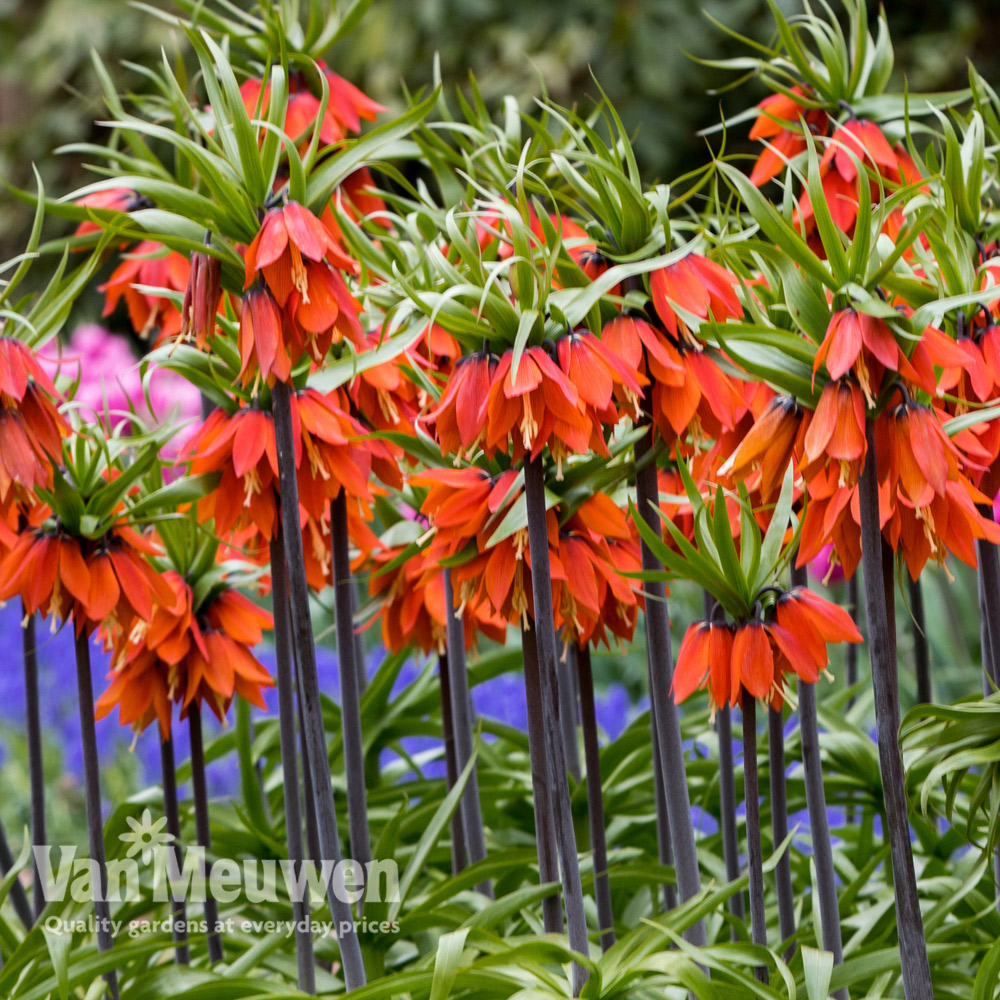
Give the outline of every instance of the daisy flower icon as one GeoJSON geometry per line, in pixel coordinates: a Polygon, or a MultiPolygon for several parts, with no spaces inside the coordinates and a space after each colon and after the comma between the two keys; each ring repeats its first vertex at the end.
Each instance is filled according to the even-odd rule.
{"type": "Polygon", "coordinates": [[[167,821],[165,816],[154,821],[150,809],[146,807],[138,820],[132,817],[125,817],[131,830],[120,835],[120,840],[129,845],[125,856],[131,858],[141,853],[142,862],[148,865],[156,851],[172,842],[174,836],[165,830],[167,821]]]}

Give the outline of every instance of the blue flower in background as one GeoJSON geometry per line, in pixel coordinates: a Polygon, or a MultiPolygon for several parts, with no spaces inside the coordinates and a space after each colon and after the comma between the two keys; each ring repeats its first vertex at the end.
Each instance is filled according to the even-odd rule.
{"type": "MultiPolygon", "coordinates": [[[[77,782],[83,777],[74,646],[71,628],[65,627],[52,634],[46,621],[37,619],[37,631],[43,731],[51,744],[59,747],[64,772],[77,782]]],[[[527,727],[527,713],[522,672],[515,669],[473,686],[471,695],[475,715],[524,731],[527,727]]],[[[0,672],[0,724],[20,733],[24,722],[24,678],[20,663],[22,636],[19,605],[12,603],[0,609],[0,641],[6,649],[16,651],[11,668],[0,672]]],[[[626,689],[617,683],[598,695],[596,705],[598,724],[609,740],[617,739],[643,706],[631,704],[626,689]]],[[[159,784],[162,776],[158,730],[151,726],[135,740],[133,751],[141,785],[159,784]]],[[[132,748],[133,734],[119,725],[116,713],[96,723],[99,759],[105,767],[132,748]]],[[[430,736],[404,738],[401,749],[420,762],[424,778],[439,778],[445,774],[442,742],[430,736]]],[[[222,798],[239,794],[239,765],[236,755],[231,753],[206,765],[209,795],[222,798]]],[[[339,703],[339,666],[336,651],[320,643],[316,651],[320,691],[339,703]]],[[[95,698],[104,689],[110,656],[96,643],[91,646],[92,673],[95,698]]],[[[404,663],[393,685],[392,698],[397,696],[418,677],[428,661],[413,656],[404,663]]],[[[178,765],[190,757],[188,726],[175,721],[173,735],[178,765]]],[[[385,661],[385,651],[378,646],[366,653],[366,671],[371,679],[385,661]]],[[[204,713],[205,741],[210,744],[223,729],[211,713],[204,713]]],[[[264,647],[257,652],[262,663],[273,673],[277,672],[273,647],[264,647]]],[[[277,692],[271,688],[264,692],[270,718],[277,714],[277,692]]],[[[390,748],[383,751],[381,765],[403,760],[390,748]]],[[[409,781],[415,776],[408,766],[402,778],[409,781]]],[[[182,785],[179,793],[185,797],[189,790],[182,785]]],[[[254,709],[255,718],[266,717],[254,709]]],[[[495,738],[486,732],[486,741],[495,738]]]]}

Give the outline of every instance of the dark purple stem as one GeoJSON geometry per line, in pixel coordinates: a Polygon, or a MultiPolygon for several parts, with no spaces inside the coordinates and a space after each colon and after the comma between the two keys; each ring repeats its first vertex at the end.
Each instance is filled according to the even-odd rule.
{"type": "MultiPolygon", "coordinates": [[[[673,851],[678,890],[681,901],[686,901],[700,891],[700,877],[678,711],[670,694],[672,675],[672,658],[668,608],[664,583],[660,579],[645,582],[645,616],[651,699],[657,733],[655,751],[659,756],[664,785],[671,846],[673,851]]],[[[661,532],[660,520],[656,512],[659,496],[656,465],[651,459],[653,444],[653,430],[650,424],[649,431],[635,444],[637,503],[641,515],[655,532],[661,532]]],[[[705,946],[705,921],[700,920],[685,932],[686,939],[697,947],[705,946]]],[[[662,572],[662,567],[644,541],[641,545],[642,569],[648,572],[662,572]]]]}
{"type": "MultiPolygon", "coordinates": [[[[180,844],[180,822],[174,746],[171,735],[167,740],[161,741],[161,765],[165,819],[167,832],[172,836],[172,842],[169,848],[172,854],[177,871],[181,870],[182,856],[180,844]]],[[[180,965],[188,965],[190,957],[186,927],[186,907],[183,898],[172,899],[172,910],[174,922],[172,932],[175,948],[175,962],[180,965]]]]}
{"type": "Polygon", "coordinates": [[[332,547],[332,565],[341,698],[341,714],[351,856],[366,870],[372,859],[366,793],[365,767],[360,703],[361,691],[361,669],[357,655],[357,639],[353,625],[353,578],[350,563],[346,491],[342,487],[330,508],[332,547]]]}
{"type": "Polygon", "coordinates": [[[611,901],[600,758],[590,647],[586,644],[577,650],[576,656],[579,682],[580,701],[588,799],[588,816],[594,867],[595,898],[601,935],[601,951],[607,951],[615,941],[613,910],[611,901]]]}
{"type": "MultiPolygon", "coordinates": [[[[540,883],[559,882],[558,850],[552,783],[546,748],[545,728],[537,648],[534,631],[526,628],[521,632],[527,717],[527,724],[535,820],[536,843],[540,883]]],[[[562,934],[564,928],[561,903],[558,896],[550,895],[542,900],[543,926],[546,933],[562,934]]]]}
{"type": "MultiPolygon", "coordinates": [[[[756,702],[744,687],[742,694],[742,721],[746,820],[751,928],[753,943],[767,948],[767,936],[764,900],[763,873],[758,776],[756,714],[756,702]]],[[[755,967],[755,975],[759,982],[767,983],[769,979],[767,965],[755,967]]]]}
{"type": "MultiPolygon", "coordinates": [[[[451,706],[453,714],[457,769],[460,774],[473,757],[473,729],[467,667],[465,655],[465,633],[463,617],[456,613],[450,573],[445,569],[444,574],[447,643],[449,654],[449,679],[451,683],[451,706]]],[[[465,835],[465,843],[471,864],[486,859],[487,853],[479,792],[477,767],[473,766],[465,786],[460,805],[465,835]]],[[[491,899],[493,894],[491,882],[486,880],[476,887],[491,899]]]]}
{"type": "MultiPolygon", "coordinates": [[[[788,834],[787,791],[785,770],[784,723],[782,710],[769,706],[767,711],[768,717],[768,753],[773,845],[776,850],[784,841],[788,834]]],[[[795,931],[794,898],[791,875],[791,860],[787,848],[779,859],[775,872],[779,920],[779,933],[783,942],[790,942],[784,951],[785,962],[790,961],[795,949],[794,935],[795,931]]]]}
{"type": "Polygon", "coordinates": [[[862,554],[869,647],[872,670],[879,756],[891,853],[903,985],[907,1000],[934,1000],[912,854],[903,764],[898,739],[900,721],[893,619],[889,617],[879,518],[878,478],[873,420],[867,420],[867,454],[859,484],[862,554]]]}
{"type": "MultiPolygon", "coordinates": [[[[439,667],[439,686],[442,711],[442,733],[445,757],[447,787],[449,791],[456,785],[459,773],[455,749],[454,728],[451,700],[448,657],[447,652],[441,652],[438,657],[439,667]]],[[[462,872],[467,865],[463,819],[460,807],[452,816],[450,821],[452,842],[452,875],[462,872]]]]}
{"type": "Polygon", "coordinates": [[[563,652],[558,661],[559,718],[568,770],[575,783],[579,783],[581,779],[581,772],[577,732],[579,717],[579,694],[577,688],[577,667],[576,662],[577,648],[574,642],[564,642],[563,652]]]}
{"type": "MultiPolygon", "coordinates": [[[[203,733],[200,706],[197,701],[193,701],[188,708],[188,717],[190,733],[192,781],[192,794],[194,805],[197,843],[208,853],[211,848],[210,824],[205,769],[203,733]]],[[[204,915],[206,924],[209,961],[213,964],[223,959],[223,949],[221,936],[217,928],[218,916],[217,902],[206,892],[204,915]]]]}
{"type": "MultiPolygon", "coordinates": [[[[294,450],[290,388],[279,380],[272,390],[273,410],[279,471],[282,523],[294,527],[283,534],[283,546],[288,578],[292,636],[302,696],[301,710],[305,725],[308,754],[313,781],[314,803],[322,859],[338,865],[342,860],[332,784],[329,778],[328,751],[324,729],[301,532],[299,530],[299,502],[294,450]]],[[[346,987],[351,990],[366,984],[366,974],[351,907],[335,893],[332,880],[327,889],[332,918],[340,930],[338,937],[346,987]]]]}
{"type": "Polygon", "coordinates": [[[922,587],[920,579],[914,580],[907,575],[910,610],[912,618],[911,627],[914,650],[914,664],[918,703],[932,704],[932,689],[930,668],[929,645],[927,637],[924,605],[922,587]]]}
{"type": "MultiPolygon", "coordinates": [[[[304,859],[303,834],[296,745],[296,725],[295,688],[288,600],[287,574],[284,562],[284,549],[279,525],[278,532],[270,544],[275,648],[277,669],[280,745],[283,780],[283,793],[288,857],[297,878],[301,876],[304,859]]],[[[297,979],[299,990],[309,994],[315,994],[315,961],[312,937],[309,927],[310,909],[308,894],[304,894],[302,899],[292,899],[292,908],[296,939],[297,979]]]]}
{"type": "MultiPolygon", "coordinates": [[[[815,684],[800,682],[798,686],[800,738],[801,742],[806,796],[817,881],[818,904],[821,917],[823,948],[833,954],[835,966],[843,961],[841,927],[831,840],[825,796],[825,788],[821,761],[815,684]]],[[[808,582],[805,568],[797,569],[793,565],[791,583],[795,586],[807,586],[808,582]]],[[[838,1000],[847,1000],[847,990],[843,989],[835,994],[838,1000]]]]}
{"type": "MultiPolygon", "coordinates": [[[[720,820],[726,876],[729,883],[740,877],[739,843],[736,816],[735,779],[732,743],[731,710],[727,703],[719,709],[716,716],[716,726],[719,745],[720,789],[720,820]]],[[[729,898],[729,912],[739,921],[745,921],[744,893],[738,892],[729,898]]],[[[733,940],[739,939],[735,926],[731,932],[733,940]]]]}
{"type": "MultiPolygon", "coordinates": [[[[543,458],[539,456],[524,462],[525,494],[528,526],[535,633],[547,751],[552,778],[567,925],[570,947],[585,955],[590,953],[577,849],[572,817],[564,746],[559,729],[558,657],[554,624],[546,513],[543,458]]],[[[587,978],[587,971],[575,962],[573,968],[574,995],[579,995],[587,978]]]]}
{"type": "MultiPolygon", "coordinates": [[[[100,882],[94,903],[98,952],[109,952],[113,947],[110,913],[107,897],[108,879],[102,821],[99,761],[96,741],[95,720],[89,641],[86,630],[81,628],[75,636],[75,646],[86,808],[90,857],[97,864],[100,882]]],[[[104,974],[110,995],[117,1000],[118,996],[117,972],[113,969],[104,974]]],[[[73,622],[74,631],[78,626],[73,622]]]]}
{"type": "MultiPolygon", "coordinates": [[[[41,728],[35,616],[28,614],[22,602],[23,632],[23,662],[25,679],[26,728],[30,790],[30,813],[32,845],[42,846],[46,843],[45,785],[41,728]]],[[[34,868],[34,913],[37,918],[45,906],[45,902],[39,870],[36,862],[34,868]]]]}

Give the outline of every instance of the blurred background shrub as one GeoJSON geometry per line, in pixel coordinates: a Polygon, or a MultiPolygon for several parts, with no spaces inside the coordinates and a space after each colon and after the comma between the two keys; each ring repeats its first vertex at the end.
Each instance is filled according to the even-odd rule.
{"type": "MultiPolygon", "coordinates": [[[[447,89],[464,84],[473,72],[488,102],[512,93],[524,102],[545,91],[559,103],[573,103],[597,92],[592,71],[635,134],[640,161],[648,177],[668,179],[700,161],[705,147],[696,130],[720,121],[720,106],[733,111],[761,99],[763,89],[742,87],[734,94],[709,93],[732,79],[693,60],[688,54],[721,58],[737,54],[741,46],[709,23],[705,12],[741,34],[760,39],[767,30],[766,0],[522,0],[374,0],[359,29],[330,54],[332,66],[386,105],[399,109],[403,82],[412,90],[430,82],[436,53],[447,89]]],[[[98,125],[104,109],[89,52],[96,48],[123,88],[143,86],[143,79],[121,62],[157,59],[161,46],[172,59],[179,40],[169,26],[121,0],[0,0],[0,179],[21,187],[32,187],[31,163],[38,165],[50,194],[71,190],[86,178],[78,157],[49,155],[62,143],[102,139],[98,125]]],[[[964,86],[966,60],[972,57],[986,78],[996,80],[1000,66],[1000,30],[995,0],[917,0],[889,5],[888,16],[897,54],[895,87],[905,75],[911,90],[948,89],[964,86]]],[[[0,208],[0,260],[21,250],[31,221],[28,209],[6,198],[0,208]]],[[[777,0],[788,13],[801,9],[799,0],[777,0]]]]}

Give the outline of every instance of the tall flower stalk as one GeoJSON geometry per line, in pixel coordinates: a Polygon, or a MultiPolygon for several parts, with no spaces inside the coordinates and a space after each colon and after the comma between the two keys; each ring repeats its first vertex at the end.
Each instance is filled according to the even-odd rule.
{"type": "MultiPolygon", "coordinates": [[[[524,628],[521,633],[529,751],[535,821],[535,835],[539,874],[541,884],[559,882],[560,875],[555,783],[547,751],[546,726],[537,642],[533,631],[524,628]]],[[[552,894],[542,900],[543,927],[547,933],[563,934],[564,927],[562,903],[558,895],[552,894]]]]}
{"type": "MultiPolygon", "coordinates": [[[[720,791],[720,823],[727,880],[731,882],[739,878],[741,868],[738,832],[736,818],[735,773],[733,755],[732,723],[730,706],[727,702],[719,708],[716,715],[716,730],[719,743],[720,791]]],[[[741,922],[745,919],[744,894],[740,892],[732,895],[728,903],[731,915],[741,922]]],[[[735,940],[736,927],[732,932],[735,940]]]]}
{"type": "MultiPolygon", "coordinates": [[[[459,774],[455,741],[454,716],[451,697],[451,685],[447,650],[438,656],[439,695],[442,715],[442,735],[445,757],[447,786],[450,792],[457,782],[459,774]]],[[[459,874],[468,864],[465,842],[465,831],[461,804],[459,809],[454,812],[450,820],[452,863],[452,874],[459,874]]]]}
{"type": "MultiPolygon", "coordinates": [[[[211,837],[209,807],[205,766],[204,740],[200,705],[196,702],[189,706],[188,717],[191,752],[192,794],[194,807],[197,844],[207,853],[211,851],[211,837]]],[[[204,910],[209,963],[214,963],[223,961],[224,953],[217,901],[206,891],[204,910]]],[[[204,876],[208,877],[208,863],[206,858],[204,876]]]]}
{"type": "MultiPolygon", "coordinates": [[[[89,853],[97,868],[99,885],[94,886],[95,895],[94,904],[97,945],[100,952],[110,951],[114,944],[110,910],[107,898],[108,878],[104,841],[100,783],[100,769],[94,720],[94,702],[88,634],[81,628],[75,634],[75,653],[78,700],[80,716],[89,853]]],[[[116,970],[110,969],[104,976],[110,994],[116,1000],[119,996],[116,970]]]]}
{"type": "MultiPolygon", "coordinates": [[[[770,803],[772,819],[772,836],[775,849],[788,837],[788,817],[785,756],[784,747],[784,717],[780,707],[768,706],[767,714],[768,730],[768,756],[770,803]]],[[[784,952],[785,960],[789,961],[794,951],[795,920],[790,855],[786,848],[775,867],[775,877],[778,903],[779,929],[782,942],[790,942],[784,952]]]]}
{"type": "Polygon", "coordinates": [[[908,579],[909,610],[911,617],[911,631],[913,643],[917,702],[927,704],[932,703],[932,689],[929,645],[924,607],[923,589],[920,578],[908,579]]]}
{"type": "MultiPolygon", "coordinates": [[[[30,790],[30,827],[33,847],[46,844],[46,817],[44,769],[41,728],[35,615],[27,613],[22,603],[23,622],[22,629],[23,658],[25,682],[25,696],[26,728],[30,790]]],[[[34,889],[33,902],[34,916],[38,916],[44,908],[45,901],[41,888],[41,878],[36,861],[34,865],[34,889]]]]}
{"type": "Polygon", "coordinates": [[[987,694],[992,692],[991,684],[1000,686],[1000,672],[997,665],[996,649],[1000,646],[1000,585],[1000,559],[996,545],[984,539],[979,539],[976,545],[978,563],[977,574],[981,615],[982,657],[985,673],[985,684],[984,690],[987,694]]]}
{"type": "MultiPolygon", "coordinates": [[[[839,906],[820,749],[815,684],[798,684],[800,737],[807,806],[816,875],[819,911],[821,920],[823,949],[832,953],[835,966],[843,962],[843,948],[839,906]]],[[[791,575],[792,587],[805,587],[808,581],[805,568],[792,566],[791,575]]],[[[847,1000],[847,993],[845,989],[836,992],[837,1000],[847,1000]]],[[[855,651],[858,644],[852,643],[846,649],[855,651]]]]}
{"type": "MultiPolygon", "coordinates": [[[[856,572],[845,583],[845,607],[852,620],[858,622],[858,576],[856,572]]],[[[852,687],[857,683],[858,649],[854,646],[849,646],[846,652],[845,665],[845,679],[847,686],[852,687]]]]}
{"type": "MultiPolygon", "coordinates": [[[[659,754],[672,852],[680,900],[685,901],[700,891],[700,875],[695,844],[679,720],[676,707],[668,695],[672,670],[672,656],[666,590],[661,580],[651,580],[647,585],[645,613],[647,651],[651,688],[650,693],[657,730],[654,748],[659,754]]],[[[656,509],[659,499],[655,464],[652,460],[653,430],[652,425],[636,445],[636,489],[639,514],[649,528],[659,534],[660,530],[656,509]]],[[[644,538],[641,551],[643,571],[654,574],[663,570],[662,566],[644,538]]],[[[705,944],[704,922],[698,921],[684,933],[687,939],[698,947],[705,944]]]]}
{"type": "MultiPolygon", "coordinates": [[[[288,858],[299,876],[306,859],[303,841],[303,818],[301,808],[296,731],[296,709],[295,674],[292,651],[292,640],[289,616],[287,573],[283,558],[283,544],[280,527],[270,546],[270,560],[274,601],[274,621],[279,707],[279,722],[285,820],[288,858]]],[[[308,895],[292,900],[292,909],[296,927],[296,951],[298,986],[304,993],[315,994],[315,962],[310,922],[310,906],[308,895]]],[[[311,808],[312,799],[308,798],[307,809],[311,808]]]]}
{"type": "Polygon", "coordinates": [[[873,420],[866,423],[867,457],[858,483],[861,519],[861,541],[869,646],[875,702],[879,757],[890,844],[902,973],[907,1000],[932,1000],[933,993],[911,845],[903,765],[898,739],[900,720],[894,634],[894,624],[888,616],[879,519],[879,495],[873,420]]]}
{"type": "Polygon", "coordinates": [[[341,709],[347,792],[351,855],[363,868],[371,862],[371,844],[368,817],[360,700],[362,688],[363,661],[359,662],[353,622],[354,583],[350,563],[346,491],[341,489],[330,505],[330,525],[332,545],[332,565],[341,695],[341,709]]]}
{"type": "Polygon", "coordinates": [[[570,642],[563,642],[562,652],[557,661],[559,702],[559,717],[568,771],[574,782],[579,783],[581,779],[581,773],[577,732],[580,718],[578,684],[577,653],[576,646],[570,642]]]}
{"type": "MultiPolygon", "coordinates": [[[[465,631],[462,610],[455,607],[450,571],[444,569],[444,598],[448,652],[448,675],[450,683],[450,704],[453,719],[457,770],[460,774],[468,765],[473,755],[473,730],[471,714],[471,703],[465,654],[465,631]]],[[[465,842],[470,864],[485,860],[487,854],[476,768],[474,764],[464,788],[461,803],[465,842]]],[[[479,890],[492,897],[490,881],[486,880],[479,885],[479,890]]]]}
{"type": "MultiPolygon", "coordinates": [[[[559,726],[558,655],[553,611],[548,538],[546,523],[545,478],[543,460],[539,457],[527,460],[524,465],[525,501],[527,513],[529,547],[532,554],[531,578],[534,607],[534,638],[537,650],[542,711],[556,820],[565,909],[570,946],[579,953],[588,954],[589,948],[577,849],[570,805],[565,752],[559,726]]],[[[574,994],[579,995],[587,976],[582,966],[575,963],[573,973],[574,994]]]]}
{"type": "MultiPolygon", "coordinates": [[[[754,944],[767,948],[767,935],[764,896],[758,775],[756,711],[756,702],[744,687],[741,706],[743,741],[744,793],[747,838],[751,931],[754,944]]],[[[769,979],[767,966],[755,966],[755,977],[765,985],[769,979]]]]}
{"type": "MultiPolygon", "coordinates": [[[[172,839],[169,849],[173,857],[173,862],[179,872],[182,862],[180,839],[181,835],[175,754],[172,734],[166,739],[160,739],[161,763],[161,777],[163,789],[164,813],[166,821],[166,829],[172,839]]],[[[178,965],[188,965],[190,960],[190,951],[186,926],[186,905],[183,899],[173,899],[172,904],[173,923],[172,932],[175,948],[175,960],[178,965]]]]}
{"type": "Polygon", "coordinates": [[[593,858],[595,897],[603,951],[607,951],[615,941],[614,918],[611,900],[602,780],[590,645],[586,644],[577,650],[576,659],[579,680],[580,702],[588,808],[588,820],[593,858]]]}
{"type": "MultiPolygon", "coordinates": [[[[332,786],[328,773],[328,752],[323,724],[309,596],[301,534],[296,530],[284,530],[280,536],[287,570],[292,638],[302,694],[302,711],[313,783],[319,843],[323,859],[337,863],[342,859],[332,786]]],[[[285,383],[277,380],[272,391],[275,432],[280,483],[281,522],[286,525],[299,525],[299,503],[290,389],[285,383]]],[[[331,912],[340,929],[339,942],[347,988],[353,989],[366,984],[366,974],[351,909],[329,885],[327,889],[331,912]]]]}

